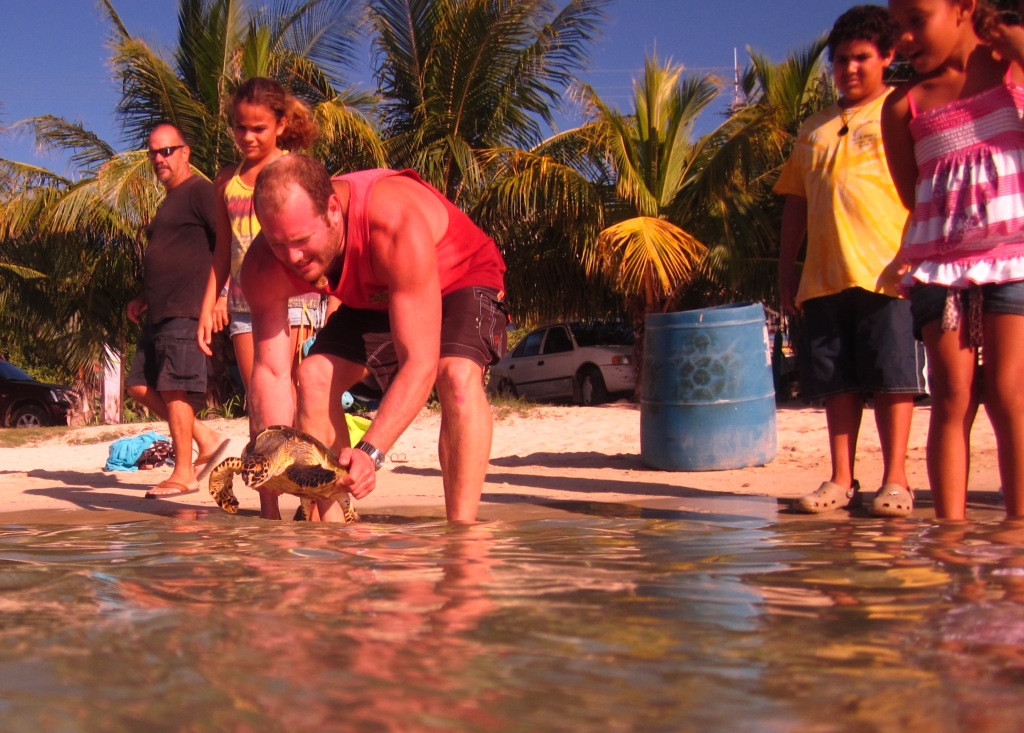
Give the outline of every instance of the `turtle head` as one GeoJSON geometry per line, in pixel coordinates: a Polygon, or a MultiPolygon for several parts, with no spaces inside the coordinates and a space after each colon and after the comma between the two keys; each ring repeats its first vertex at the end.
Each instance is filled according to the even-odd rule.
{"type": "Polygon", "coordinates": [[[264,483],[269,479],[271,474],[266,462],[257,457],[249,457],[244,463],[241,473],[242,479],[246,486],[255,489],[264,483]]]}

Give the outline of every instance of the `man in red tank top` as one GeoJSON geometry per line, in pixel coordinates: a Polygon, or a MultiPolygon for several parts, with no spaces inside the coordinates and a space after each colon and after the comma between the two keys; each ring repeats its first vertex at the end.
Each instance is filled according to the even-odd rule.
{"type": "MultiPolygon", "coordinates": [[[[332,179],[320,163],[303,155],[286,155],[259,173],[253,201],[263,231],[250,247],[242,269],[241,285],[252,312],[255,356],[249,407],[252,434],[272,424],[292,424],[330,445],[349,472],[338,485],[358,500],[373,491],[385,454],[416,417],[436,383],[442,411],[439,449],[448,521],[475,522],[490,452],[493,418],[483,387],[483,369],[503,356],[508,318],[503,301],[504,263],[493,241],[443,196],[410,171],[364,171],[332,179]],[[324,326],[298,372],[297,408],[292,404],[290,376],[291,353],[287,324],[287,298],[311,285],[340,299],[342,304],[324,326]],[[371,372],[385,391],[379,410],[364,439],[351,448],[340,397],[371,372]]],[[[334,501],[319,503],[319,517],[326,522],[340,517],[341,507],[334,501]]],[[[263,496],[262,517],[279,518],[276,502],[263,496]]]]}

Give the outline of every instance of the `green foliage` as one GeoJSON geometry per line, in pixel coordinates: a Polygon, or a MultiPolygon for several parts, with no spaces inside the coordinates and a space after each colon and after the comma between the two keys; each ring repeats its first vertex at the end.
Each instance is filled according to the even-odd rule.
{"type": "MultiPolygon", "coordinates": [[[[228,126],[230,95],[242,80],[256,74],[274,77],[310,105],[322,132],[312,151],[333,173],[374,166],[412,167],[460,205],[495,238],[509,267],[506,279],[510,312],[522,324],[577,318],[630,317],[639,324],[645,312],[739,300],[774,300],[780,206],[771,189],[802,119],[834,98],[835,90],[821,60],[823,38],[774,65],[753,50],[729,117],[710,133],[697,137],[694,126],[724,86],[715,76],[686,74],[679,65],[649,57],[627,110],[612,109],[591,89],[577,85],[609,0],[277,0],[267,8],[245,0],[178,0],[178,42],[166,58],[124,27],[112,0],[100,0],[112,30],[112,66],[123,91],[117,112],[124,134],[124,151],[73,123],[46,115],[24,122],[42,148],[64,153],[72,172],[68,175],[0,159],[0,347],[63,382],[79,384],[93,380],[107,344],[123,352],[135,341],[136,327],[125,318],[125,304],[139,292],[145,228],[163,197],[142,149],[151,126],[164,119],[180,126],[189,141],[195,170],[208,178],[238,158],[228,126]],[[345,83],[362,34],[372,33],[375,94],[354,90],[345,83]],[[571,97],[584,106],[585,124],[544,139],[558,106],[571,97]]],[[[206,413],[233,416],[242,412],[240,397],[227,400],[206,413]]]]}
{"type": "MultiPolygon", "coordinates": [[[[123,401],[122,416],[122,422],[130,424],[135,423],[145,423],[157,421],[159,418],[152,413],[145,406],[126,396],[123,401]]],[[[95,407],[95,415],[101,415],[101,407],[97,396],[95,407]]]]}
{"type": "Polygon", "coordinates": [[[236,394],[231,396],[221,404],[209,406],[202,409],[197,412],[197,418],[205,420],[214,418],[235,419],[242,417],[246,414],[244,397],[236,394]]]}
{"type": "Polygon", "coordinates": [[[68,427],[40,427],[36,428],[0,428],[0,448],[16,448],[28,446],[37,443],[68,431],[68,427]]]}
{"type": "Polygon", "coordinates": [[[124,354],[138,332],[126,317],[126,304],[140,292],[145,229],[164,196],[143,149],[151,127],[166,120],[180,127],[190,144],[195,171],[211,180],[219,168],[237,159],[228,127],[228,104],[232,91],[245,77],[257,73],[277,78],[312,105],[323,126],[322,145],[350,156],[354,164],[376,164],[384,159],[380,141],[359,105],[369,108],[367,96],[342,90],[344,62],[353,59],[360,0],[280,0],[271,8],[254,7],[243,0],[179,0],[179,44],[167,60],[126,29],[111,0],[103,0],[102,7],[112,27],[112,64],[123,91],[117,111],[129,150],[121,152],[78,124],[46,115],[20,123],[34,134],[39,147],[64,155],[72,172],[68,177],[22,163],[0,160],[0,332],[6,335],[4,347],[35,355],[38,361],[62,372],[92,400],[98,364],[106,360],[106,345],[124,354]]]}
{"type": "Polygon", "coordinates": [[[374,70],[379,85],[381,129],[391,167],[412,167],[453,200],[469,209],[489,182],[483,167],[490,150],[506,147],[523,149],[541,141],[541,123],[553,123],[555,109],[576,71],[583,70],[607,0],[571,0],[559,9],[549,0],[375,0],[368,3],[378,61],[374,70]]]}
{"type": "Polygon", "coordinates": [[[509,419],[511,417],[520,417],[524,418],[529,417],[537,411],[537,404],[524,399],[520,397],[513,397],[501,395],[489,395],[488,398],[490,403],[492,414],[496,420],[500,421],[509,419]]]}
{"type": "Polygon", "coordinates": [[[520,325],[512,330],[507,331],[507,349],[510,353],[533,327],[533,326],[520,325]]]}

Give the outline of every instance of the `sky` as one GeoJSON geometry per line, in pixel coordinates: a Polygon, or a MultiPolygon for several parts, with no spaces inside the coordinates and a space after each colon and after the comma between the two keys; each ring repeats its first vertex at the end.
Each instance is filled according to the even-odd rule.
{"type": "MultiPolygon", "coordinates": [[[[726,82],[732,82],[734,49],[741,67],[746,64],[747,46],[775,61],[782,61],[790,51],[800,50],[829,29],[837,16],[857,2],[842,0],[612,0],[601,37],[593,48],[588,71],[581,75],[610,106],[628,109],[632,80],[642,72],[645,55],[654,52],[696,73],[715,72],[726,82]]],[[[114,114],[119,95],[109,63],[110,26],[97,0],[0,0],[0,126],[8,127],[27,117],[49,114],[80,122],[118,149],[124,149],[114,114]]],[[[128,29],[168,57],[177,33],[177,0],[111,0],[128,29]]],[[[0,157],[61,169],[61,160],[37,155],[32,139],[16,130],[0,132],[0,157]]],[[[732,95],[727,91],[721,95],[722,106],[705,113],[700,122],[710,130],[732,95]]]]}

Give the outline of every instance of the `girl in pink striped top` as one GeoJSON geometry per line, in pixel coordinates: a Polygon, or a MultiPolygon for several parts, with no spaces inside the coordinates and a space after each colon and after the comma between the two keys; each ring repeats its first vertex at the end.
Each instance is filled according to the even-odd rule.
{"type": "Polygon", "coordinates": [[[984,400],[997,439],[1000,472],[1008,517],[1024,515],[1024,318],[1024,28],[1006,23],[984,0],[890,0],[889,9],[898,28],[896,50],[911,63],[917,75],[887,98],[882,117],[883,139],[892,178],[909,215],[900,254],[907,266],[902,286],[910,293],[916,331],[925,344],[931,370],[932,407],[927,450],[928,473],[938,518],[965,517],[971,430],[980,399],[984,400]],[[984,343],[984,360],[979,372],[978,357],[984,343]]]}

